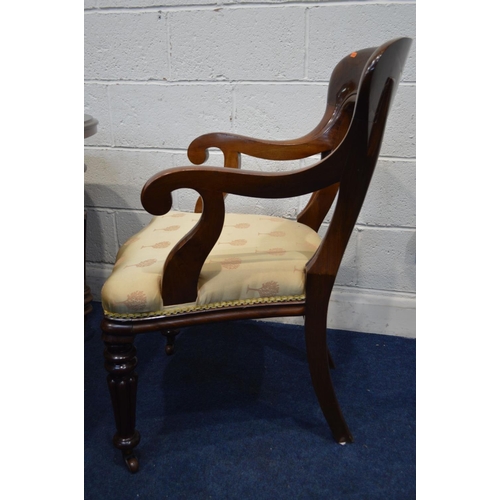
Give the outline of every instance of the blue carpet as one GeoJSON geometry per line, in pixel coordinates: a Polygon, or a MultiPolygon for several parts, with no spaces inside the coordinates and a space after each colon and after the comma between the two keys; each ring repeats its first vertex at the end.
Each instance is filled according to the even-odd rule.
{"type": "Polygon", "coordinates": [[[330,330],[328,343],[337,367],[332,376],[339,400],[355,442],[344,447],[335,443],[317,402],[308,371],[302,327],[253,321],[245,321],[187,328],[176,339],[176,354],[168,358],[164,353],[165,339],[159,332],[137,336],[139,386],[137,408],[137,427],[142,437],[138,449],[141,469],[134,476],[127,471],[121,456],[111,443],[115,429],[104,369],[99,325],[102,318],[100,303],[94,303],[94,310],[85,321],[85,499],[154,499],[416,499],[415,418],[415,339],[330,330]]]}

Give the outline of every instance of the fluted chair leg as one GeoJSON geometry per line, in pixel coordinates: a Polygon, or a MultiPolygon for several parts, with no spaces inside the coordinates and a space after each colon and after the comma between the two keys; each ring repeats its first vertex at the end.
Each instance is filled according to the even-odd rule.
{"type": "Polygon", "coordinates": [[[136,409],[137,375],[134,370],[137,363],[136,349],[132,343],[133,337],[119,339],[115,337],[111,339],[103,334],[106,348],[104,352],[105,362],[105,367],[108,372],[107,381],[112,403],[117,431],[113,439],[113,443],[122,453],[126,464],[130,472],[136,472],[139,467],[138,459],[134,451],[140,440],[140,433],[135,429],[136,409]]]}

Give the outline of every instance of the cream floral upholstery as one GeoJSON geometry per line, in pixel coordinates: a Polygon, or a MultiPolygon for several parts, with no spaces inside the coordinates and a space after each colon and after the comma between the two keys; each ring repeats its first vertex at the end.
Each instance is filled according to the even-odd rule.
{"type": "Polygon", "coordinates": [[[220,237],[203,266],[198,284],[197,302],[164,307],[161,296],[161,282],[164,262],[172,248],[199,220],[200,214],[171,211],[163,216],[153,218],[149,225],[127,241],[119,250],[113,272],[102,288],[102,303],[106,317],[129,319],[167,315],[206,309],[265,302],[286,302],[304,299],[305,265],[319,246],[320,238],[316,232],[303,224],[281,218],[256,215],[226,214],[224,226],[220,237]]]}

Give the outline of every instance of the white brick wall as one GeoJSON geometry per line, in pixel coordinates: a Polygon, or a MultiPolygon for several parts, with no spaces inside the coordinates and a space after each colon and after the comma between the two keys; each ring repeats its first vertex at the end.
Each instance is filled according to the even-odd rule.
{"type": "MultiPolygon", "coordinates": [[[[85,140],[85,202],[88,215],[87,232],[87,276],[94,296],[99,299],[99,289],[110,272],[118,247],[151,218],[140,205],[140,192],[145,181],[159,170],[189,163],[185,149],[196,136],[212,131],[231,131],[246,135],[274,139],[294,138],[312,130],[324,112],[328,80],[335,64],[351,51],[378,44],[401,35],[415,39],[391,113],[377,170],[343,262],[331,303],[329,326],[356,330],[410,336],[415,336],[415,171],[416,147],[415,118],[416,77],[415,1],[206,0],[85,0],[85,111],[99,120],[98,133],[85,140]]],[[[294,218],[307,201],[305,197],[281,201],[246,199],[231,195],[227,199],[227,211],[268,213],[294,218]]],[[[272,171],[297,168],[306,162],[277,163],[244,158],[243,168],[272,171]]],[[[193,191],[184,190],[174,193],[174,209],[191,210],[197,197],[193,191]]],[[[222,165],[222,155],[214,151],[209,160],[210,165],[222,165]]]]}

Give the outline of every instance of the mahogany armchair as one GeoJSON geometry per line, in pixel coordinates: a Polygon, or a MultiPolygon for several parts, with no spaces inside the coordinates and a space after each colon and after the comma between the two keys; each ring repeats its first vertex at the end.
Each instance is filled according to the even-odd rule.
{"type": "Polygon", "coordinates": [[[208,134],[195,139],[188,148],[188,156],[193,164],[203,164],[208,157],[208,148],[218,147],[224,155],[224,168],[187,166],[159,172],[145,184],[141,197],[144,208],[155,216],[149,225],[127,241],[119,251],[113,271],[102,289],[104,356],[117,431],[112,442],[122,452],[129,470],[135,472],[139,466],[134,450],[141,439],[135,425],[137,376],[134,370],[137,363],[134,335],[160,330],[167,338],[166,353],[173,353],[173,340],[179,328],[216,321],[293,316],[304,316],[307,357],[313,386],[321,408],[335,440],[343,444],[353,440],[336,398],[330,375],[333,362],[327,347],[326,332],[328,302],[341,261],[364,200],[379,154],[388,114],[412,41],[401,37],[374,48],[359,50],[342,59],[333,71],[329,84],[326,111],[318,126],[303,138],[287,141],[267,141],[223,133],[208,134]],[[311,194],[310,200],[295,222],[281,218],[225,213],[224,196],[228,193],[251,197],[276,199],[311,194]],[[241,153],[269,160],[293,160],[321,154],[321,160],[311,166],[284,173],[265,173],[239,170],[241,153]],[[200,195],[194,214],[172,211],[172,191],[181,188],[195,189],[200,195]],[[336,198],[336,205],[326,234],[322,239],[316,232],[336,198]]]}

